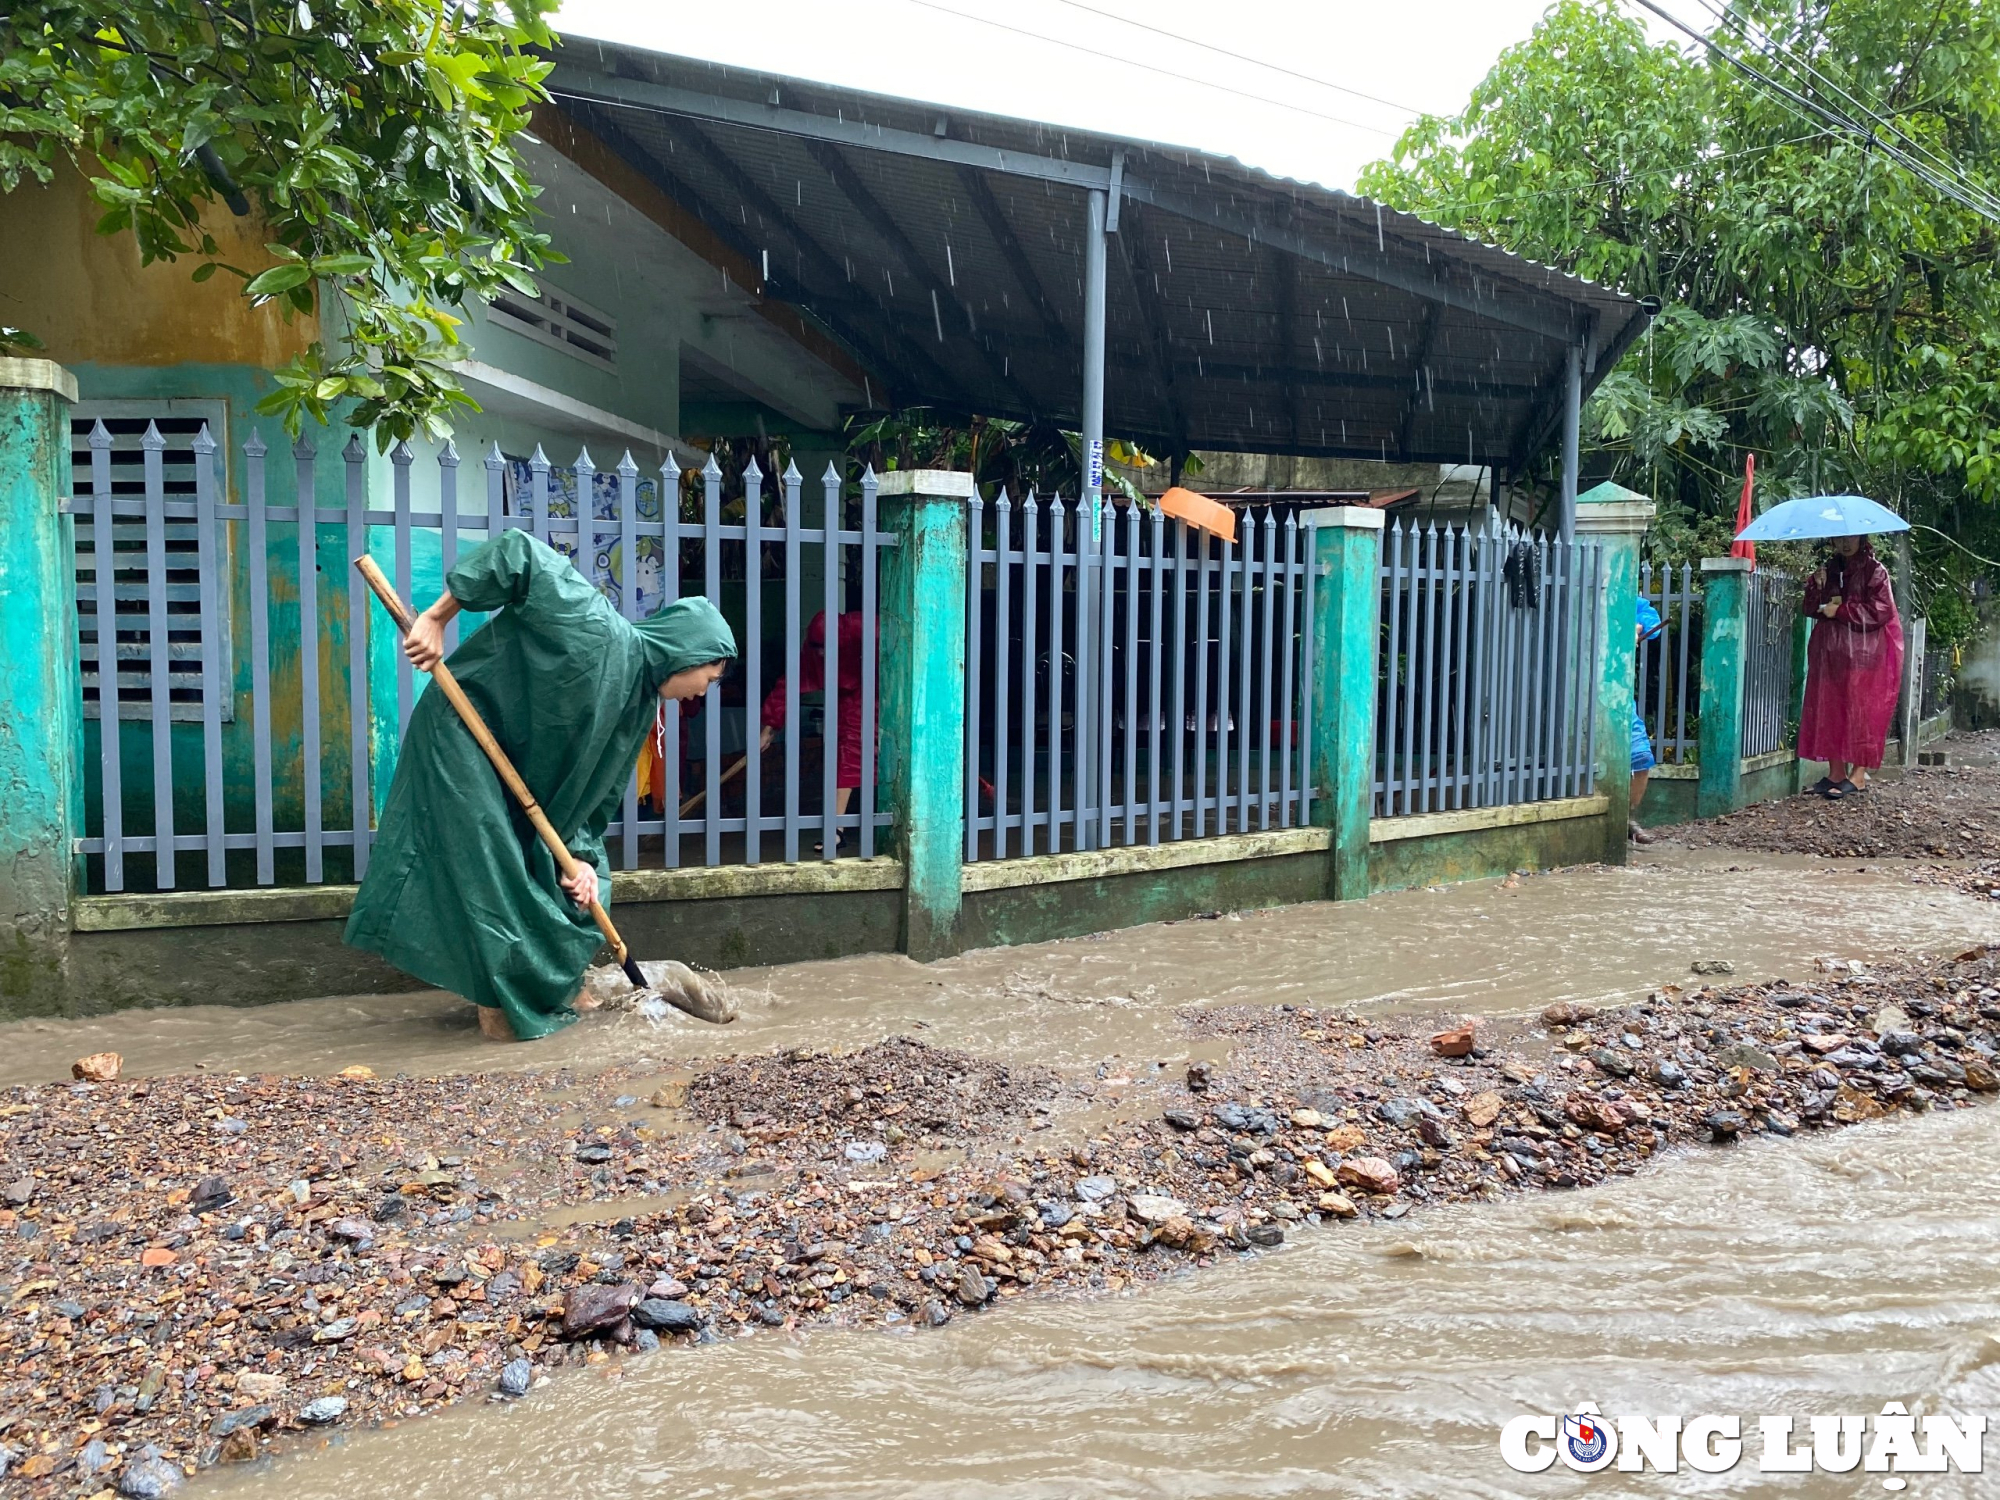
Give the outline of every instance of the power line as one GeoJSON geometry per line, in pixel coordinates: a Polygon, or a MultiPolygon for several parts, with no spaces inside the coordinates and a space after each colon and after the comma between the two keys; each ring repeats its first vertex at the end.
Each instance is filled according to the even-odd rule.
{"type": "Polygon", "coordinates": [[[1731,66],[1789,102],[1795,113],[1817,118],[1837,130],[1861,140],[1922,183],[1983,218],[2000,222],[2000,209],[1974,200],[1963,187],[1940,179],[1931,169],[1908,158],[1897,148],[1880,140],[1875,133],[1835,110],[1805,96],[1730,52],[1712,35],[1706,35],[1665,10],[1653,0],[1635,0],[1640,5],[1715,53],[1731,66]]]}
{"type": "MultiPolygon", "coordinates": [[[[1823,73],[1764,28],[1757,27],[1758,38],[1751,36],[1746,22],[1734,21],[1735,28],[1765,56],[1783,62],[1801,82],[1817,83],[1896,139],[1908,151],[1957,186],[1982,200],[1989,214],[2000,214],[2000,197],[1949,156],[1916,139],[1893,118],[1871,107],[1841,80],[1823,73]]],[[[1702,0],[1713,11],[1712,0],[1702,0]]]]}
{"type": "Polygon", "coordinates": [[[1134,60],[1105,54],[1096,49],[939,4],[932,0],[904,0],[909,4],[1007,32],[1047,44],[1086,54],[1101,62],[1110,62],[1223,93],[1275,108],[1393,139],[1396,132],[1281,101],[1223,84],[1134,60]]]}
{"type": "Polygon", "coordinates": [[[1412,116],[1424,113],[1420,110],[1248,55],[1236,52],[1141,21],[1074,0],[1055,0],[1061,4],[1225,57],[1405,113],[1412,116]]]}
{"type": "MultiPolygon", "coordinates": [[[[1764,58],[1787,70],[1802,87],[1819,87],[1890,135],[1931,169],[1962,190],[1980,198],[1989,213],[2000,212],[2000,198],[1946,155],[1917,140],[1896,121],[1870,106],[1839,78],[1821,72],[1763,25],[1754,25],[1746,18],[1734,15],[1711,0],[1699,0],[1720,25],[1731,27],[1764,58]]],[[[1871,137],[1871,145],[1881,145],[1871,137]]]]}

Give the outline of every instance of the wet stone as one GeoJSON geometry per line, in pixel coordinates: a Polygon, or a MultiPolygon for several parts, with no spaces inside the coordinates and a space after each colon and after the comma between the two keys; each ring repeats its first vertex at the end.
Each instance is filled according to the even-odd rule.
{"type": "Polygon", "coordinates": [[[654,1297],[645,1297],[630,1309],[633,1320],[639,1327],[667,1332],[694,1332],[699,1330],[706,1321],[701,1312],[688,1303],[654,1297]]]}
{"type": "Polygon", "coordinates": [[[506,1364],[501,1371],[496,1383],[496,1390],[505,1397],[518,1399],[527,1393],[532,1383],[533,1366],[527,1357],[517,1357],[506,1364]]]}
{"type": "Polygon", "coordinates": [[[347,1411],[348,1398],[337,1395],[329,1395],[317,1398],[302,1407],[299,1414],[300,1421],[312,1425],[323,1425],[335,1422],[347,1411]]]}

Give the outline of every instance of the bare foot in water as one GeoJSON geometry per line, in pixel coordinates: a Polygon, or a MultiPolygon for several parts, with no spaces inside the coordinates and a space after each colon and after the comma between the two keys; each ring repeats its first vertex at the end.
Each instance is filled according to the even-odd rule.
{"type": "Polygon", "coordinates": [[[519,1040],[503,1010],[496,1007],[476,1006],[481,1034],[487,1040],[512,1043],[519,1040]]]}

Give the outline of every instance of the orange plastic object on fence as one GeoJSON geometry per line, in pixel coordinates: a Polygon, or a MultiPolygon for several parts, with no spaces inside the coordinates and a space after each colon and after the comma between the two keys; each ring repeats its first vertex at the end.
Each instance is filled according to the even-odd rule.
{"type": "Polygon", "coordinates": [[[1186,488],[1177,486],[1167,490],[1160,498],[1159,509],[1167,516],[1186,521],[1189,525],[1233,543],[1237,536],[1237,517],[1234,510],[1186,488]]]}

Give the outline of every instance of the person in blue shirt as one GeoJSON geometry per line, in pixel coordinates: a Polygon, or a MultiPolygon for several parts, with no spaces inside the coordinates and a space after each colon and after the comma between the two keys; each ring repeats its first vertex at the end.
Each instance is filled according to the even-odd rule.
{"type": "MultiPolygon", "coordinates": [[[[1632,773],[1628,823],[1628,835],[1633,842],[1644,845],[1655,842],[1655,836],[1640,826],[1638,815],[1648,784],[1650,772],[1657,764],[1651,741],[1635,698],[1632,711],[1630,738],[1631,769],[1632,773]]],[[[1641,595],[1637,601],[1637,646],[1642,647],[1661,633],[1664,624],[1652,604],[1641,595]]]]}

